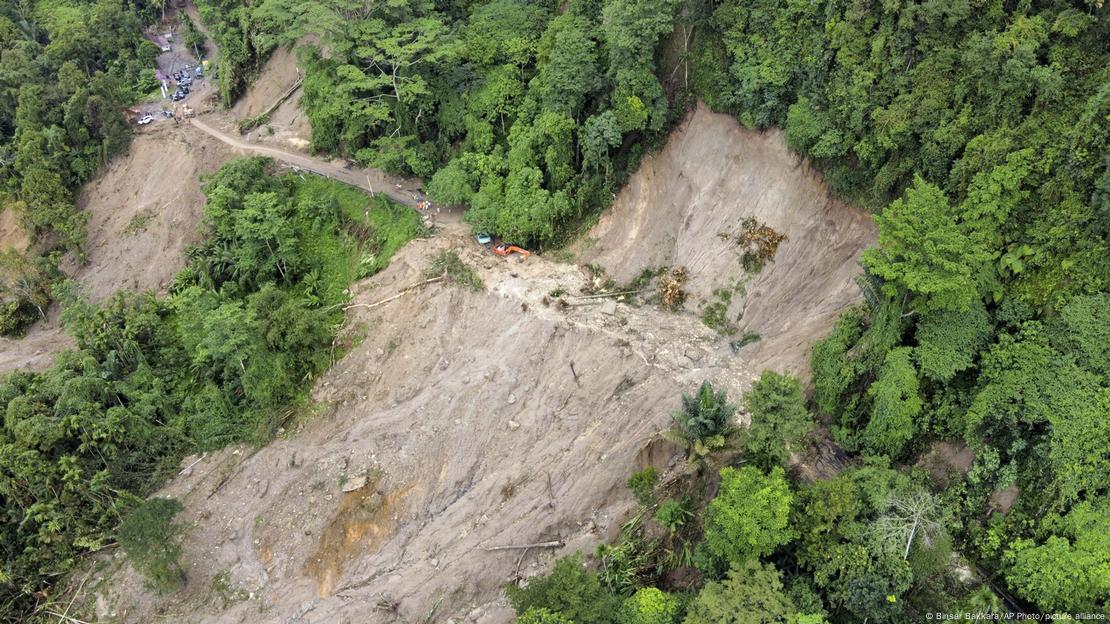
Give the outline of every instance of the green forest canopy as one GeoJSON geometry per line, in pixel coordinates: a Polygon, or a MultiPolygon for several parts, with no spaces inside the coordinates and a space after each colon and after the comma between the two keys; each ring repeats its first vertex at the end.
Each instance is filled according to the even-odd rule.
{"type": "Polygon", "coordinates": [[[159,89],[153,71],[159,48],[142,37],[142,27],[153,20],[162,5],[152,0],[11,0],[0,4],[0,211],[13,211],[36,243],[30,256],[8,253],[0,261],[0,334],[17,335],[40,316],[49,298],[50,283],[57,275],[58,255],[66,250],[82,257],[85,234],[85,215],[74,206],[77,189],[113,156],[126,151],[131,133],[123,109],[159,89]]]}
{"type": "MultiPolygon", "coordinates": [[[[697,97],[753,128],[783,127],[790,147],[812,158],[836,193],[876,212],[880,244],[865,255],[864,304],[848,311],[814,351],[812,409],[860,464],[826,483],[778,485],[774,466],[763,466],[784,508],[810,510],[752,543],[777,545],[770,551],[728,545],[735,528],[714,529],[711,553],[754,552],[759,556],[703,566],[707,579],[686,621],[713,621],[734,595],[777,603],[776,615],[799,621],[897,621],[935,605],[990,604],[984,596],[944,588],[943,548],[952,544],[1027,605],[1045,610],[1105,610],[1110,547],[1105,540],[1110,477],[1110,294],[1110,16],[1100,0],[1001,1],[652,0],[490,1],[200,0],[200,8],[219,45],[222,93],[230,103],[270,51],[317,33],[319,43],[304,50],[304,107],[313,127],[313,149],[350,155],[367,164],[425,177],[436,201],[466,204],[471,224],[518,242],[556,246],[601,208],[641,157],[697,97]],[[899,471],[935,440],[963,440],[976,452],[972,468],[942,492],[910,471],[899,471]],[[935,540],[894,547],[908,518],[939,528],[935,540]],[[992,493],[1015,486],[1020,495],[1005,515],[991,510],[992,493]]],[[[79,245],[79,216],[71,208],[72,190],[121,144],[113,122],[96,117],[96,81],[140,93],[126,63],[149,53],[132,30],[149,6],[123,15],[112,0],[74,3],[18,4],[0,15],[0,132],[6,201],[21,202],[45,224],[63,224],[59,240],[79,245]],[[92,35],[62,28],[65,14],[100,10],[110,23],[92,35]],[[76,78],[47,84],[51,70],[76,78]]],[[[204,353],[204,385],[212,426],[196,435],[214,445],[243,434],[237,423],[265,422],[268,407],[286,401],[269,374],[291,364],[282,349],[310,349],[316,338],[302,335],[281,348],[226,337],[259,297],[280,297],[313,270],[287,197],[274,190],[251,191],[213,224],[214,238],[190,262],[183,287],[168,302],[116,303],[100,312],[151,322],[150,337],[204,353]],[[250,235],[290,240],[276,251],[219,232],[219,219],[251,214],[250,235]],[[252,377],[234,372],[238,348],[285,363],[252,377]],[[240,403],[218,407],[228,388],[240,403]],[[204,321],[188,319],[193,309],[212,312],[204,321]]],[[[33,380],[13,377],[5,427],[66,440],[21,399],[43,386],[53,401],[94,391],[67,380],[81,357],[33,380]]],[[[616,604],[585,572],[556,568],[562,588],[585,582],[574,609],[584,623],[602,617],[583,597],[616,604]]],[[[99,537],[70,541],[73,552],[96,545],[112,523],[103,510],[85,526],[61,529],[48,523],[19,529],[99,537]]],[[[790,409],[775,421],[803,431],[790,393],[769,388],[763,410],[790,409]]],[[[47,571],[6,573],[33,588],[73,553],[50,542],[47,571]]],[[[563,621],[558,600],[513,598],[536,621],[563,621]]],[[[623,612],[640,613],[651,605],[677,619],[673,602],[648,591],[623,612]]],[[[24,532],[5,537],[6,562],[33,542],[24,532]]],[[[298,294],[290,315],[319,313],[298,294]]],[[[782,461],[782,449],[760,450],[759,463],[782,461]]],[[[147,476],[163,460],[142,456],[147,476]]],[[[686,523],[696,544],[700,519],[686,523]]]]}

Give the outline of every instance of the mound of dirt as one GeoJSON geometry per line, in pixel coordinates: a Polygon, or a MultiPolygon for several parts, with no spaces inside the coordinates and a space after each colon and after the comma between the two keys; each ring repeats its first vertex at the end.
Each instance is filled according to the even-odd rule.
{"type": "Polygon", "coordinates": [[[860,298],[852,277],[860,273],[858,262],[862,250],[875,242],[877,231],[868,213],[831,198],[819,174],[786,147],[780,130],[757,132],[744,129],[733,117],[714,113],[702,104],[671,137],[661,152],[648,157],[590,233],[581,256],[584,261],[600,264],[617,282],[628,283],[645,269],[663,266],[685,266],[689,277],[686,287],[693,299],[687,308],[727,302],[726,320],[735,326],[736,334],[757,333],[762,339],[744,350],[744,356],[775,370],[808,371],[804,364],[813,341],[826,333],[839,311],[860,298]],[[754,275],[744,270],[735,237],[747,217],[785,236],[771,262],[754,275]]]}
{"type": "Polygon", "coordinates": [[[184,250],[202,237],[199,227],[204,199],[197,176],[216,170],[234,154],[227,146],[185,125],[176,126],[171,122],[162,122],[156,130],[135,134],[128,155],[114,159],[94,181],[84,187],[78,199],[78,206],[88,212],[87,263],[75,269],[75,275],[95,302],[104,299],[122,288],[162,290],[184,264],[184,250]]]}

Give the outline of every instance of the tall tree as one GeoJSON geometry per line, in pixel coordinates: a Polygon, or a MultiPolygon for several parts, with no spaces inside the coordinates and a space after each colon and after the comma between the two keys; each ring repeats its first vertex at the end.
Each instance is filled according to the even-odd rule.
{"type": "Polygon", "coordinates": [[[919,311],[966,309],[977,294],[977,276],[991,255],[981,244],[971,239],[960,227],[946,196],[939,188],[918,176],[904,198],[893,201],[876,219],[879,229],[879,246],[866,251],[863,260],[869,271],[886,280],[885,291],[892,296],[901,296],[903,291],[913,297],[913,309],[919,311]]]}
{"type": "Polygon", "coordinates": [[[705,515],[705,546],[709,553],[720,561],[743,564],[770,554],[795,538],[796,534],[789,523],[794,498],[781,467],[777,467],[765,474],[755,467],[747,466],[740,468],[725,468],[721,470],[721,484],[717,495],[710,503],[705,515]]]}
{"type": "Polygon", "coordinates": [[[924,406],[920,393],[918,377],[911,361],[912,350],[907,347],[901,347],[888,352],[877,379],[869,388],[867,393],[872,402],[870,418],[860,437],[862,446],[871,453],[897,458],[902,454],[906,446],[923,428],[918,421],[924,406]]]}
{"type": "Polygon", "coordinates": [[[801,384],[797,378],[765,370],[762,375],[744,396],[743,403],[744,410],[750,415],[751,420],[747,430],[742,437],[746,456],[758,466],[767,470],[786,461],[791,450],[796,450],[804,437],[812,429],[813,421],[806,407],[801,384]]]}
{"type": "Polygon", "coordinates": [[[724,580],[711,582],[704,586],[691,603],[683,624],[770,624],[795,621],[796,614],[794,605],[784,590],[779,573],[773,566],[762,564],[757,561],[750,561],[732,566],[724,580]]]}

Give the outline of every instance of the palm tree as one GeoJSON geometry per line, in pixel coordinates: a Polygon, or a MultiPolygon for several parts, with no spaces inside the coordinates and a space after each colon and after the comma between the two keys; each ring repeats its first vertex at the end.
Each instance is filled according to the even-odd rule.
{"type": "Polygon", "coordinates": [[[889,509],[888,513],[879,518],[874,526],[881,536],[890,542],[896,543],[902,549],[903,559],[907,559],[912,546],[916,540],[920,540],[926,547],[932,546],[933,542],[943,531],[943,527],[937,519],[941,512],[939,502],[936,497],[927,492],[920,491],[907,496],[892,496],[888,503],[889,509]]]}
{"type": "Polygon", "coordinates": [[[1003,600],[987,586],[981,586],[978,590],[974,591],[965,598],[963,603],[965,611],[973,613],[986,614],[1003,614],[1007,611],[1003,600]]]}
{"type": "Polygon", "coordinates": [[[739,429],[734,423],[732,418],[737,409],[736,405],[728,403],[725,390],[715,390],[709,381],[705,381],[694,396],[683,394],[682,399],[682,409],[673,413],[672,417],[677,425],[673,428],[662,432],[664,438],[687,449],[689,460],[701,469],[707,468],[714,456],[737,448],[739,429]]]}

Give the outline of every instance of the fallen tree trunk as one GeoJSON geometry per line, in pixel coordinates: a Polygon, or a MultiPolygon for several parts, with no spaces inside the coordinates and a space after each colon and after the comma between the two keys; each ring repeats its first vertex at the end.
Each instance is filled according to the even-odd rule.
{"type": "Polygon", "coordinates": [[[496,551],[515,550],[538,548],[558,548],[563,546],[564,544],[560,539],[552,541],[528,544],[514,545],[505,545],[482,548],[488,552],[496,551]]]}
{"type": "Polygon", "coordinates": [[[344,311],[355,308],[363,308],[370,309],[391,302],[412,291],[420,287],[446,279],[446,273],[437,277],[428,279],[404,288],[396,294],[392,296],[377,302],[368,304],[353,304],[343,307],[344,311]]]}
{"type": "Polygon", "coordinates": [[[303,82],[303,77],[301,77],[288,89],[283,94],[279,96],[275,102],[271,104],[268,108],[256,117],[268,116],[271,114],[301,86],[303,82]]]}
{"type": "Polygon", "coordinates": [[[639,294],[653,290],[654,289],[642,289],[638,290],[634,290],[614,292],[578,296],[574,295],[570,295],[577,299],[587,300],[592,299],[616,297],[624,295],[639,294]]]}

